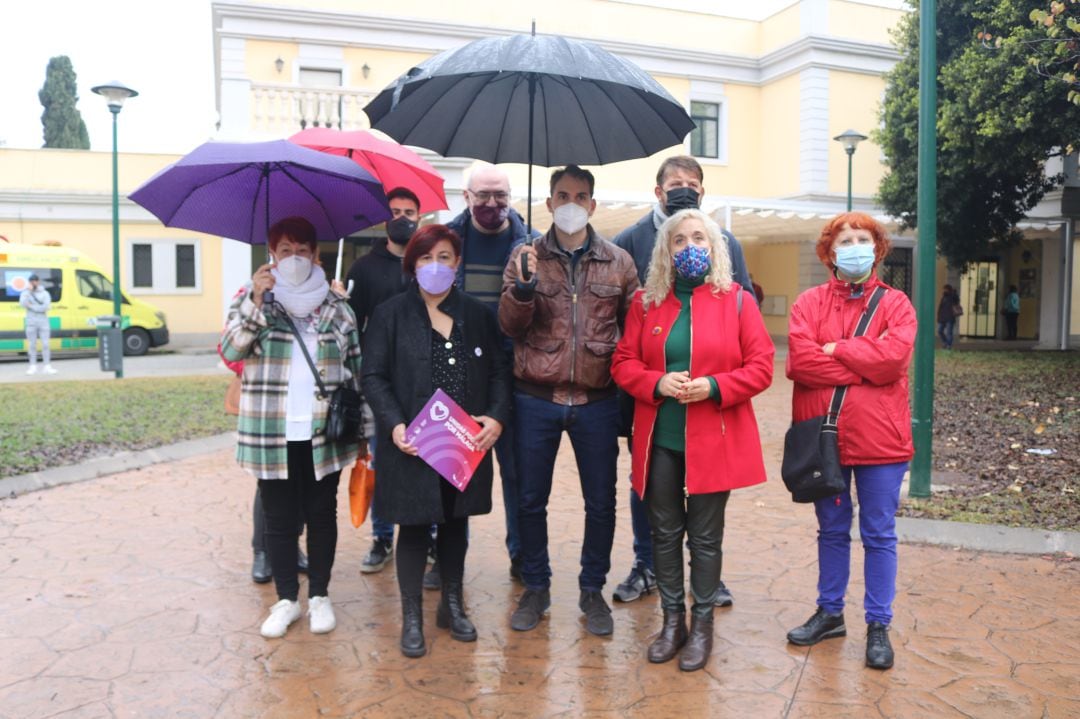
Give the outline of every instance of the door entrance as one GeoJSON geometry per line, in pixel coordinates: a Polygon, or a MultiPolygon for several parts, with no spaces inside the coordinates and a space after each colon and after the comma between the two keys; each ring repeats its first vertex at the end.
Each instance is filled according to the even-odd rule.
{"type": "Polygon", "coordinates": [[[998,306],[998,295],[997,290],[999,267],[997,261],[983,261],[971,264],[966,272],[961,276],[959,289],[961,302],[966,312],[958,319],[957,333],[962,336],[980,338],[995,338],[997,334],[998,306]]]}

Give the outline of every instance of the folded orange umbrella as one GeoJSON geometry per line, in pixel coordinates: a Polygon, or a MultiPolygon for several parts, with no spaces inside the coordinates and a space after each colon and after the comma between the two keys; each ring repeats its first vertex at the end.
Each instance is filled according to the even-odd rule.
{"type": "Polygon", "coordinates": [[[350,510],[353,527],[359,527],[366,519],[372,502],[375,480],[375,471],[371,463],[371,456],[369,452],[364,457],[359,457],[351,471],[349,486],[350,510]]]}

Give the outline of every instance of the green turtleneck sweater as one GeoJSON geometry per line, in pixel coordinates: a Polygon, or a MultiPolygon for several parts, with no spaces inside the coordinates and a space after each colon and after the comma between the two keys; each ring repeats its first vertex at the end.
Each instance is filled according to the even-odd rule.
{"type": "MultiPolygon", "coordinates": [[[[680,311],[670,331],[665,346],[666,372],[690,371],[691,354],[691,301],[693,290],[702,284],[705,278],[691,281],[677,277],[674,286],[675,297],[681,302],[680,311]]],[[[664,399],[659,409],[654,430],[653,444],[667,449],[683,452],[685,448],[686,405],[681,404],[677,399],[669,397],[664,399]]],[[[714,379],[710,377],[711,390],[710,397],[715,400],[719,398],[718,387],[714,379]]]]}

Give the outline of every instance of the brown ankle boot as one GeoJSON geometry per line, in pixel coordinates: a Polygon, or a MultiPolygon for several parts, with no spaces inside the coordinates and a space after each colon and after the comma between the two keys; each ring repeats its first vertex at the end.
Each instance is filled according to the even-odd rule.
{"type": "Polygon", "coordinates": [[[672,660],[687,640],[687,631],[685,617],[685,611],[675,611],[663,610],[663,625],[661,631],[655,640],[650,645],[646,654],[650,663],[663,663],[672,660]]]}
{"type": "Polygon", "coordinates": [[[701,616],[693,615],[688,638],[680,656],[679,666],[682,671],[694,671],[699,670],[705,666],[711,653],[713,642],[713,614],[701,616]]]}

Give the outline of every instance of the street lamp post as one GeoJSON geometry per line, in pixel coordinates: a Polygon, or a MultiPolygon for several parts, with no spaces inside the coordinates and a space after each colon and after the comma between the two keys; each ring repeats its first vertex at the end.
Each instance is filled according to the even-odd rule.
{"type": "Polygon", "coordinates": [[[862,141],[868,139],[867,136],[861,134],[852,129],[848,130],[832,139],[841,143],[847,155],[848,162],[847,179],[847,210],[849,213],[852,209],[852,158],[858,144],[862,141]]]}
{"type": "MultiPolygon", "coordinates": [[[[136,91],[117,81],[91,88],[92,92],[105,97],[109,110],[112,114],[112,210],[113,234],[112,248],[113,256],[113,296],[114,314],[117,318],[122,330],[122,302],[120,274],[119,222],[118,199],[118,155],[117,132],[117,117],[126,99],[139,95],[136,91]]],[[[123,346],[121,341],[120,356],[115,374],[116,378],[123,378],[122,366],[123,346]]]]}

